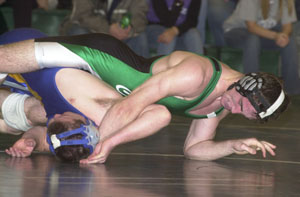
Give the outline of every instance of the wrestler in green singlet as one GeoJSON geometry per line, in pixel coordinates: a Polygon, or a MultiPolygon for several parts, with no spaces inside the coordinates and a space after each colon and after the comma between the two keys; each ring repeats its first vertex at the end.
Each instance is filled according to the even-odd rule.
{"type": "MultiPolygon", "coordinates": [[[[38,62],[41,68],[48,67],[64,66],[69,67],[77,67],[89,71],[116,89],[121,94],[124,96],[128,95],[133,90],[140,85],[146,80],[152,76],[152,67],[157,60],[162,57],[155,57],[147,59],[137,55],[125,44],[119,40],[105,34],[88,34],[69,37],[62,37],[40,38],[35,40],[36,56],[38,62]]],[[[166,106],[174,114],[197,118],[204,118],[213,117],[220,113],[224,108],[221,108],[215,112],[205,115],[197,115],[188,113],[204,101],[214,89],[220,77],[222,70],[218,62],[214,58],[206,57],[211,61],[214,73],[208,85],[199,97],[189,101],[173,97],[168,97],[160,100],[158,103],[166,106]]]]}

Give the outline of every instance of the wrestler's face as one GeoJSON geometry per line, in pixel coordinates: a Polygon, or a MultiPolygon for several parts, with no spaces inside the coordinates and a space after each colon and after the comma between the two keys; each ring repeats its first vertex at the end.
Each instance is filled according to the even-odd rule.
{"type": "Polygon", "coordinates": [[[241,114],[245,116],[246,118],[251,119],[256,119],[256,115],[257,113],[255,109],[247,98],[241,95],[234,89],[234,88],[230,90],[226,92],[225,92],[221,99],[221,103],[224,108],[234,114],[241,114]]]}
{"type": "Polygon", "coordinates": [[[76,120],[80,120],[84,122],[85,124],[86,122],[86,121],[84,117],[78,114],[71,112],[66,112],[62,114],[55,114],[53,118],[49,121],[49,125],[50,124],[55,121],[66,123],[70,123],[71,124],[75,123],[76,120]]]}

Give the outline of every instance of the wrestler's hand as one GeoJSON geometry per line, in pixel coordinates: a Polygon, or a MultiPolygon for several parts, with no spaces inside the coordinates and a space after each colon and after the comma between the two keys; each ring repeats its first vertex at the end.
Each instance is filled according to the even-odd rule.
{"type": "Polygon", "coordinates": [[[6,153],[14,157],[26,157],[30,156],[36,145],[36,143],[34,139],[28,138],[21,138],[11,147],[10,148],[5,150],[6,153]]]}
{"type": "Polygon", "coordinates": [[[80,163],[83,164],[102,163],[104,163],[109,155],[113,148],[113,146],[108,142],[110,141],[106,140],[102,142],[100,142],[98,143],[93,153],[86,159],[84,159],[80,160],[80,163]]]}
{"type": "Polygon", "coordinates": [[[235,154],[250,154],[255,155],[260,149],[262,152],[262,154],[264,158],[266,157],[266,153],[268,152],[273,156],[275,156],[274,148],[275,150],[276,146],[268,142],[264,141],[260,141],[255,138],[247,138],[249,139],[244,139],[234,140],[232,147],[235,154]]]}

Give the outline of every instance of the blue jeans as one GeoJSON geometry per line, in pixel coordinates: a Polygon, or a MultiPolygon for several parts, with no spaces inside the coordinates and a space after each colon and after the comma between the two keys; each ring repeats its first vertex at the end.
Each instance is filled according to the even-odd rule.
{"type": "Polygon", "coordinates": [[[205,44],[206,34],[206,26],[207,14],[208,0],[201,0],[201,5],[200,12],[198,17],[198,21],[197,28],[199,30],[201,38],[203,44],[205,44]]]}
{"type": "MultiPolygon", "coordinates": [[[[149,51],[148,46],[146,33],[144,32],[142,32],[142,33],[135,37],[128,38],[128,39],[122,41],[125,43],[136,53],[141,56],[148,57],[149,55],[149,51]]],[[[82,27],[76,24],[74,24],[69,30],[67,33],[67,35],[75,35],[91,33],[89,29],[82,27]]]]}
{"type": "MultiPolygon", "coordinates": [[[[300,21],[296,21],[298,22],[293,23],[293,34],[295,38],[297,44],[298,52],[298,62],[300,59],[300,52],[299,54],[300,50],[300,21]]],[[[298,67],[298,73],[300,76],[300,66],[299,64],[298,67]]],[[[300,64],[300,62],[298,63],[300,64]]],[[[300,5],[300,2],[299,3],[300,5]]]]}
{"type": "Polygon", "coordinates": [[[223,24],[226,19],[232,14],[236,6],[237,2],[236,0],[231,0],[227,1],[221,0],[208,0],[207,13],[207,20],[209,27],[209,29],[213,36],[214,40],[216,46],[224,46],[225,44],[224,37],[223,24]]]}
{"type": "MultiPolygon", "coordinates": [[[[263,38],[251,33],[247,29],[241,28],[237,28],[225,33],[225,40],[227,45],[231,47],[237,48],[241,48],[243,51],[243,62],[244,73],[255,72],[259,72],[259,61],[261,49],[272,49],[279,50],[280,52],[282,63],[281,72],[285,87],[287,92],[293,94],[300,94],[300,80],[298,74],[298,65],[297,48],[295,40],[293,36],[290,36],[290,42],[286,47],[282,48],[276,45],[276,43],[272,40],[267,39],[263,38]]],[[[280,27],[276,27],[276,29],[280,27]]]]}
{"type": "Polygon", "coordinates": [[[157,55],[164,55],[169,54],[175,50],[183,50],[188,51],[199,54],[203,54],[203,45],[200,34],[197,28],[192,28],[183,34],[174,38],[169,44],[166,44],[157,42],[158,36],[166,30],[167,28],[163,26],[159,25],[148,25],[146,29],[149,47],[152,49],[157,49],[157,55]]]}

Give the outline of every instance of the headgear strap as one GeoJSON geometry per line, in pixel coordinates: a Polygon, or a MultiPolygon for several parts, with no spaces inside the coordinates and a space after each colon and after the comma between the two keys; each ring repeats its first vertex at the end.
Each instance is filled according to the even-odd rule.
{"type": "Polygon", "coordinates": [[[236,91],[240,93],[242,96],[247,97],[250,102],[256,110],[258,114],[262,119],[268,116],[269,116],[275,112],[283,102],[285,98],[285,95],[282,89],[281,92],[279,96],[276,100],[272,105],[266,100],[259,90],[262,88],[264,80],[255,73],[249,73],[244,77],[234,84],[236,91]],[[255,101],[253,97],[254,95],[258,97],[259,100],[262,104],[266,110],[262,111],[262,110],[255,101]]]}
{"type": "Polygon", "coordinates": [[[81,127],[73,130],[63,132],[59,134],[54,134],[50,136],[47,133],[47,141],[49,145],[49,147],[52,153],[55,154],[55,149],[61,146],[62,146],[83,145],[84,147],[89,149],[91,154],[92,153],[100,138],[97,127],[96,126],[93,122],[87,119],[87,124],[83,125],[82,123],[81,127]],[[75,134],[81,134],[83,138],[79,139],[64,139],[75,134]]]}

